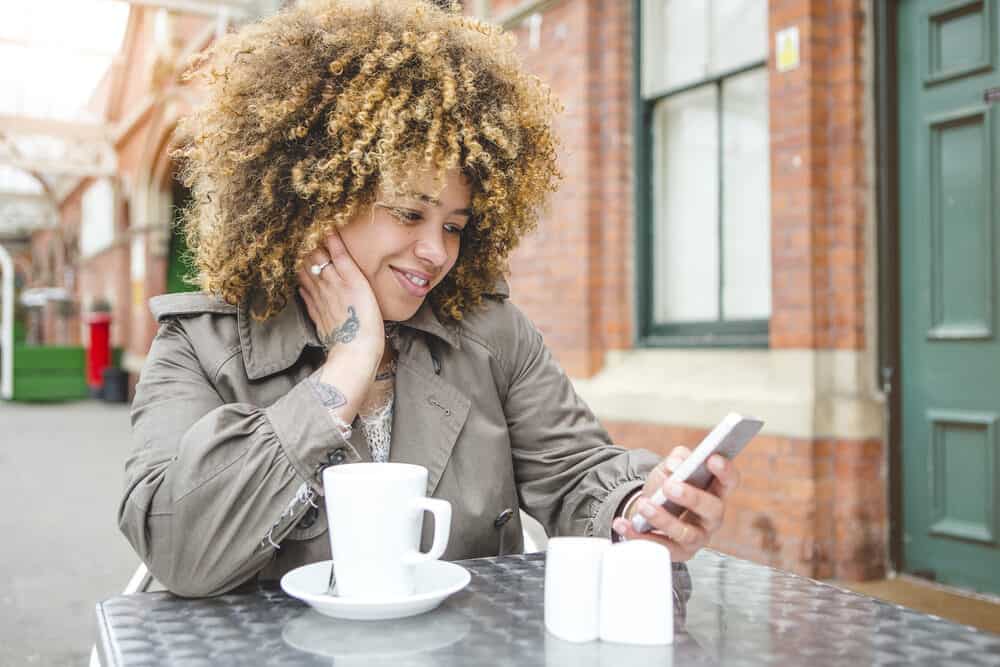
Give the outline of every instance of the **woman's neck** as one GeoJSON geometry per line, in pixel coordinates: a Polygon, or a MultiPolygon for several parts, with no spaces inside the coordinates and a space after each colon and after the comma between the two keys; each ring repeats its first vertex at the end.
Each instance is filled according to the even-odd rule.
{"type": "Polygon", "coordinates": [[[392,365],[396,358],[396,353],[392,346],[387,344],[384,351],[378,366],[377,373],[381,374],[387,371],[392,365]]]}

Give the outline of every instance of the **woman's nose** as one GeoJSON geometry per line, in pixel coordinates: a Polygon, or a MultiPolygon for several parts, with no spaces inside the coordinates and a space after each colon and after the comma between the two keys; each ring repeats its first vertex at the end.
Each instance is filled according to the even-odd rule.
{"type": "Polygon", "coordinates": [[[436,267],[441,267],[446,263],[448,256],[444,235],[441,233],[435,233],[431,233],[423,234],[417,241],[414,252],[418,258],[436,267]]]}

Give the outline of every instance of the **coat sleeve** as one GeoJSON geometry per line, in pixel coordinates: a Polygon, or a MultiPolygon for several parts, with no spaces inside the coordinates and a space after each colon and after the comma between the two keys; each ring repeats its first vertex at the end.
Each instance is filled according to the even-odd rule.
{"type": "MultiPolygon", "coordinates": [[[[251,578],[268,563],[282,538],[292,529],[320,491],[316,474],[332,449],[344,445],[325,410],[304,380],[268,407],[225,402],[215,387],[213,374],[219,369],[205,369],[181,323],[174,319],[165,321],[155,338],[137,386],[131,414],[135,449],[125,464],[125,492],[119,508],[119,527],[158,581],[178,595],[193,597],[221,594],[251,578]]],[[[351,459],[354,450],[347,446],[344,453],[351,459]]]]}
{"type": "Polygon", "coordinates": [[[542,523],[549,535],[611,536],[611,524],[622,501],[633,491],[641,487],[650,471],[660,458],[647,450],[628,450],[615,446],[590,409],[576,393],[568,377],[553,358],[534,325],[512,305],[506,304],[513,313],[513,329],[508,353],[501,360],[509,382],[504,405],[513,454],[515,476],[522,508],[542,523]]]}

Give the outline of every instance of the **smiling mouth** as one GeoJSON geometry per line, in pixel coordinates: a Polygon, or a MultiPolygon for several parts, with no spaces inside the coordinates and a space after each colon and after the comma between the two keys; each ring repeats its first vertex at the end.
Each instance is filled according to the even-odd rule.
{"type": "Polygon", "coordinates": [[[407,272],[401,271],[404,277],[408,280],[413,284],[419,287],[424,287],[429,284],[428,280],[407,272]]]}
{"type": "Polygon", "coordinates": [[[429,278],[419,275],[394,267],[390,267],[401,287],[413,297],[422,298],[430,291],[431,287],[429,278]]]}

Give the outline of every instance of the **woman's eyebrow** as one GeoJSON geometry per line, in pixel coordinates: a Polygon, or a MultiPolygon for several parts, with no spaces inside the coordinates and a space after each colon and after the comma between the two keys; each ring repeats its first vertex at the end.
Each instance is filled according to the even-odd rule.
{"type": "MultiPolygon", "coordinates": [[[[422,193],[416,193],[411,196],[426,203],[436,206],[440,206],[440,200],[432,196],[422,193]]],[[[472,213],[470,208],[463,208],[452,211],[452,213],[471,217],[472,213]]]]}

